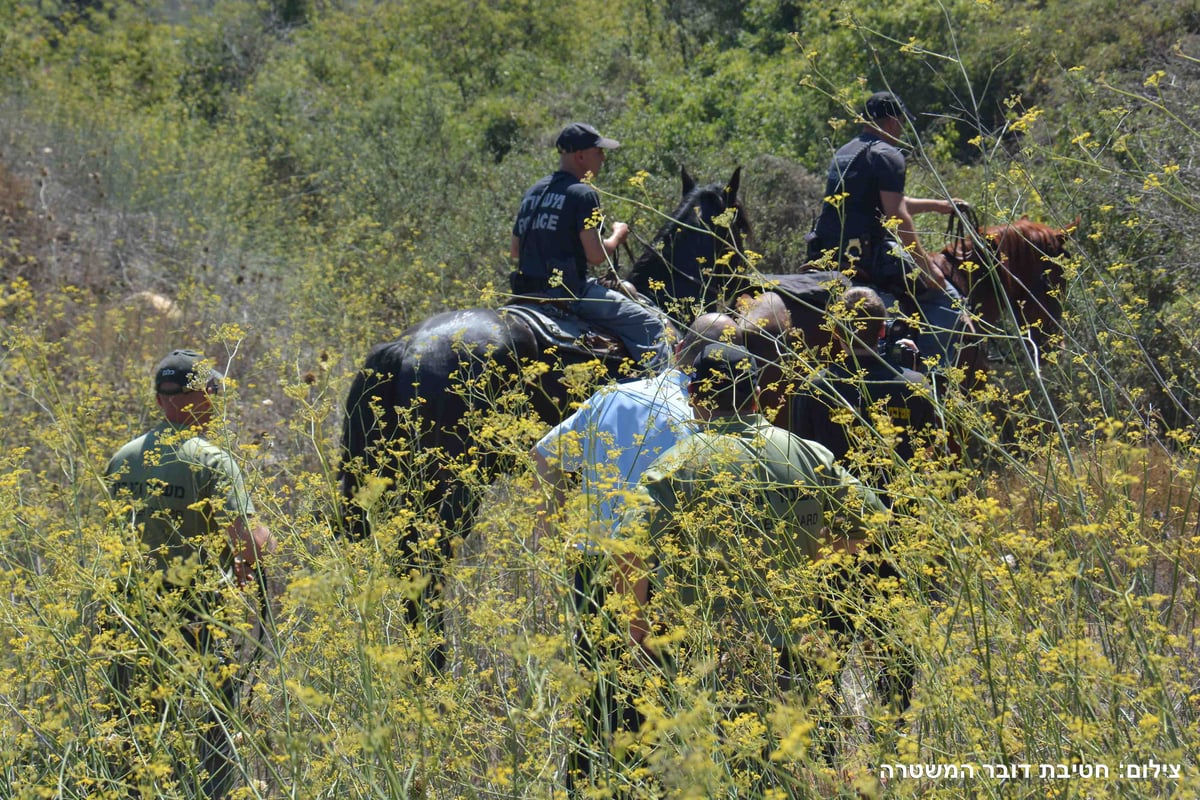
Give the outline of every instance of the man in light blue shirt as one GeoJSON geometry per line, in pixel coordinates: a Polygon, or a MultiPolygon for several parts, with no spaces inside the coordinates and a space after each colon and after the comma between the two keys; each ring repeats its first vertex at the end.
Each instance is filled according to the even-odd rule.
{"type": "Polygon", "coordinates": [[[689,365],[707,344],[736,338],[736,323],[729,315],[710,313],[698,316],[675,349],[673,366],[660,374],[603,387],[545,436],[530,450],[536,473],[548,492],[536,524],[541,537],[549,533],[556,512],[564,506],[569,475],[579,474],[581,494],[586,505],[586,521],[581,530],[571,532],[585,554],[574,578],[573,604],[576,614],[576,655],[579,669],[595,684],[583,722],[584,740],[571,750],[568,766],[568,785],[572,794],[589,783],[597,758],[609,758],[613,733],[618,729],[637,731],[641,718],[629,703],[619,703],[614,661],[621,649],[602,648],[598,642],[614,632],[628,629],[604,611],[606,593],[633,590],[622,583],[632,554],[618,554],[607,560],[599,543],[612,538],[624,511],[625,498],[633,495],[645,470],[687,433],[686,426],[694,417],[687,395],[689,376],[679,365],[689,365]]]}
{"type": "MultiPolygon", "coordinates": [[[[585,546],[596,537],[608,538],[622,515],[625,495],[636,488],[644,470],[663,452],[672,447],[682,432],[682,426],[694,418],[687,396],[688,374],[676,365],[654,376],[607,385],[591,396],[580,408],[548,432],[530,452],[538,475],[553,493],[549,504],[557,508],[564,503],[567,474],[578,474],[589,514],[588,525],[578,543],[585,546]]],[[[726,314],[708,313],[698,317],[676,348],[675,365],[686,364],[708,343],[729,340],[736,335],[736,322],[726,314]]]]}

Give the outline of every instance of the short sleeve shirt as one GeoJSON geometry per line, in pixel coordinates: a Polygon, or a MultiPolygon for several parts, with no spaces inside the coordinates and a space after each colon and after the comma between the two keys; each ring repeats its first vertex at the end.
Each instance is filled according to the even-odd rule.
{"type": "Polygon", "coordinates": [[[815,559],[822,544],[822,528],[828,526],[835,535],[863,538],[868,534],[871,513],[886,511],[876,496],[840,467],[826,448],[773,426],[758,414],[697,423],[697,430],[661,457],[643,476],[643,487],[653,502],[649,536],[685,605],[701,600],[714,610],[740,617],[757,616],[773,641],[783,636],[779,620],[811,599],[799,597],[782,598],[770,595],[768,576],[786,574],[815,559]]]}
{"type": "Polygon", "coordinates": [[[152,559],[160,569],[166,569],[177,559],[187,560],[197,555],[204,557],[204,537],[221,531],[238,516],[247,517],[256,512],[244,484],[242,472],[227,451],[186,430],[163,422],[147,433],[123,446],[111,459],[105,472],[113,499],[130,501],[129,515],[152,559]]]}
{"type": "Polygon", "coordinates": [[[824,202],[814,231],[824,247],[842,246],[852,238],[875,242],[883,241],[882,208],[881,192],[905,193],[906,161],[902,152],[893,145],[869,133],[863,133],[837,151],[828,169],[825,198],[845,197],[836,203],[824,202]]]}
{"type": "Polygon", "coordinates": [[[644,471],[686,432],[684,425],[694,417],[687,398],[688,378],[681,370],[671,369],[653,377],[615,384],[604,388],[587,400],[579,409],[556,426],[538,442],[537,447],[542,456],[565,472],[579,473],[586,503],[599,532],[609,536],[622,513],[628,493],[637,487],[644,471]]]}
{"type": "Polygon", "coordinates": [[[518,272],[529,278],[550,280],[555,274],[561,275],[562,284],[575,295],[581,295],[588,276],[588,264],[580,236],[585,229],[601,227],[601,214],[599,197],[595,189],[569,173],[560,170],[541,180],[525,193],[511,233],[519,240],[518,272]]]}
{"type": "Polygon", "coordinates": [[[833,454],[821,444],[798,437],[767,422],[760,414],[739,417],[724,417],[701,423],[646,471],[642,481],[651,497],[666,514],[656,513],[656,528],[671,524],[667,520],[684,505],[702,498],[722,498],[721,505],[741,508],[745,515],[742,523],[756,527],[763,518],[772,526],[780,526],[804,557],[815,557],[820,546],[822,528],[829,525],[835,534],[861,538],[867,531],[863,508],[882,510],[875,496],[835,462],[833,454]]]}

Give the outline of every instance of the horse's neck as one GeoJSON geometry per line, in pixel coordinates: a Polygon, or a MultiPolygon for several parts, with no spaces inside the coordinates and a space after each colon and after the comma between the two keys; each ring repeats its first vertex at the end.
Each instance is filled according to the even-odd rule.
{"type": "Polygon", "coordinates": [[[662,281],[667,282],[673,269],[672,263],[676,255],[674,243],[675,235],[671,234],[661,235],[652,242],[630,268],[629,278],[641,292],[645,292],[650,282],[662,281]]]}
{"type": "Polygon", "coordinates": [[[628,275],[628,278],[639,292],[645,294],[649,293],[650,284],[654,282],[665,282],[669,270],[669,266],[660,251],[651,247],[631,265],[628,275]]]}

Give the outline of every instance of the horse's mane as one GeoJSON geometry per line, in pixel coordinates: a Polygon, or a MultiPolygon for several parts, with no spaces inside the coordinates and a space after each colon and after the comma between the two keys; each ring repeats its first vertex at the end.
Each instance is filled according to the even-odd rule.
{"type": "MultiPolygon", "coordinates": [[[[704,228],[704,223],[697,218],[696,209],[704,207],[706,198],[717,198],[724,202],[725,185],[719,181],[708,184],[696,186],[685,196],[663,224],[643,252],[634,262],[633,268],[643,267],[649,263],[663,261],[663,247],[686,225],[704,228]]],[[[739,199],[735,197],[732,206],[737,210],[733,231],[739,245],[742,239],[751,233],[751,224],[739,199]]]]}
{"type": "Polygon", "coordinates": [[[751,227],[740,200],[735,193],[730,203],[727,197],[728,186],[722,182],[718,181],[707,184],[694,186],[683,198],[668,220],[661,228],[654,241],[661,242],[678,230],[684,221],[704,228],[706,221],[697,219],[696,209],[705,207],[710,204],[705,202],[706,198],[715,199],[721,206],[734,208],[736,212],[733,233],[738,236],[750,235],[751,227]]]}
{"type": "Polygon", "coordinates": [[[1043,268],[1045,257],[1052,258],[1062,254],[1067,230],[1054,228],[1046,224],[1023,217],[1005,225],[989,227],[984,231],[985,237],[993,246],[996,252],[1014,274],[1031,274],[1034,270],[1043,268]]]}

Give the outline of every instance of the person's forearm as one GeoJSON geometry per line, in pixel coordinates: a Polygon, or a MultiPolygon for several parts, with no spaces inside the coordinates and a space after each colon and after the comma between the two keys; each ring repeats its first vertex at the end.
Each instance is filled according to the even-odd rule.
{"type": "Polygon", "coordinates": [[[535,510],[535,518],[530,546],[536,550],[539,542],[553,532],[551,518],[565,502],[565,492],[563,486],[565,475],[558,467],[550,462],[536,446],[529,452],[534,464],[534,472],[543,490],[542,497],[535,510]]]}
{"type": "Polygon", "coordinates": [[[947,214],[953,213],[955,207],[953,200],[926,198],[906,198],[906,205],[910,214],[934,213],[947,214]]]}
{"type": "Polygon", "coordinates": [[[629,232],[628,224],[616,221],[613,225],[613,233],[606,238],[602,238],[598,228],[587,229],[581,233],[582,242],[588,263],[594,266],[606,263],[628,236],[629,232]]]}
{"type": "Polygon", "coordinates": [[[923,278],[935,288],[940,288],[944,285],[945,279],[941,272],[934,264],[920,242],[915,231],[915,224],[907,201],[898,217],[899,221],[896,233],[905,249],[910,254],[920,270],[923,278]]]}
{"type": "Polygon", "coordinates": [[[648,601],[649,591],[649,580],[646,574],[645,563],[639,556],[631,553],[614,556],[616,564],[613,577],[614,583],[613,590],[616,595],[631,595],[636,605],[630,615],[629,632],[631,641],[640,646],[645,647],[645,641],[649,633],[649,626],[642,611],[648,601]]]}
{"type": "Polygon", "coordinates": [[[245,585],[256,568],[260,559],[264,555],[274,553],[277,548],[277,541],[264,525],[258,523],[248,524],[246,519],[239,517],[227,527],[226,532],[234,558],[234,574],[239,585],[245,585]]]}
{"type": "Polygon", "coordinates": [[[607,238],[603,240],[603,245],[608,256],[614,255],[625,238],[614,233],[607,238]]]}

